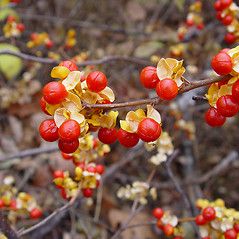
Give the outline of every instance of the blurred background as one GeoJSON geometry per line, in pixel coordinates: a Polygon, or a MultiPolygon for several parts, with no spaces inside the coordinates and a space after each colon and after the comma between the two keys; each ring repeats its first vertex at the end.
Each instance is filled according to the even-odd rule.
{"type": "MultiPolygon", "coordinates": [[[[5,190],[3,186],[7,177],[14,178],[16,190],[27,192],[34,196],[43,210],[44,218],[65,203],[52,183],[52,172],[58,169],[73,170],[72,162],[63,160],[56,144],[43,141],[38,134],[38,126],[46,117],[39,107],[42,86],[51,80],[49,71],[62,60],[72,59],[78,64],[93,60],[106,59],[102,64],[95,63],[80,67],[81,70],[90,69],[99,69],[107,75],[110,87],[115,91],[116,103],[156,96],[155,92],[146,90],[140,85],[139,72],[146,65],[155,65],[160,57],[172,57],[183,60],[187,70],[186,77],[189,81],[202,80],[213,75],[210,69],[211,58],[220,50],[229,46],[224,41],[225,29],[216,19],[212,1],[202,1],[202,9],[200,13],[204,23],[203,30],[193,26],[186,33],[183,40],[178,40],[179,29],[186,21],[190,5],[195,1],[181,0],[86,0],[34,0],[10,1],[0,0],[0,174],[0,191],[5,190]],[[111,56],[126,56],[128,59],[112,60],[106,60],[111,56]],[[26,54],[19,57],[7,54],[8,51],[26,54]],[[18,25],[17,30],[12,28],[11,21],[16,21],[18,25]]],[[[179,152],[173,163],[172,168],[175,178],[183,188],[193,205],[197,198],[217,199],[222,197],[228,206],[238,209],[238,171],[239,167],[238,156],[239,143],[238,116],[228,120],[223,127],[214,129],[205,124],[204,113],[209,106],[205,100],[193,101],[192,96],[203,96],[206,92],[206,88],[200,88],[179,96],[175,101],[154,106],[162,115],[163,129],[171,136],[174,146],[179,152]]],[[[141,143],[135,148],[127,150],[117,143],[111,147],[111,152],[100,159],[111,173],[107,174],[103,184],[90,200],[82,199],[68,211],[64,211],[44,226],[23,238],[75,238],[109,238],[114,230],[128,217],[132,202],[117,197],[117,191],[122,187],[135,181],[146,181],[153,166],[147,161],[156,152],[147,152],[141,143]]],[[[158,166],[156,174],[151,182],[152,186],[156,187],[158,196],[156,200],[149,199],[143,211],[134,219],[134,223],[151,220],[150,212],[156,205],[172,210],[177,216],[190,216],[190,212],[180,194],[176,191],[163,166],[158,166]]],[[[159,238],[160,232],[153,226],[132,228],[122,233],[122,238],[159,238]]],[[[30,219],[18,220],[10,217],[11,225],[18,229],[34,225],[36,221],[30,219]]],[[[120,119],[124,118],[130,108],[120,110],[120,119]]],[[[194,238],[193,233],[189,233],[186,238],[194,238]]],[[[189,223],[188,230],[193,230],[189,223]]]]}

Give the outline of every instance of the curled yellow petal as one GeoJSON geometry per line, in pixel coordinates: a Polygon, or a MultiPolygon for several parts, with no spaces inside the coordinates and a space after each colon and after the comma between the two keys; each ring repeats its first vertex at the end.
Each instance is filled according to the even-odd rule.
{"type": "Polygon", "coordinates": [[[67,67],[61,66],[57,66],[53,68],[51,72],[51,77],[53,78],[57,78],[62,80],[66,78],[70,72],[70,71],[67,67]]]}
{"type": "MultiPolygon", "coordinates": [[[[62,84],[65,86],[66,90],[73,90],[80,81],[83,73],[79,71],[73,71],[71,72],[70,72],[66,78],[62,81],[62,84]]],[[[78,89],[79,91],[79,87],[78,85],[78,89]]]]}
{"type": "Polygon", "coordinates": [[[100,92],[99,93],[100,96],[104,99],[106,99],[110,101],[111,102],[113,102],[115,100],[115,96],[112,90],[113,89],[108,88],[110,87],[105,87],[105,89],[100,92]]]}
{"type": "Polygon", "coordinates": [[[68,97],[67,95],[66,102],[68,100],[74,103],[79,110],[83,109],[82,108],[82,105],[81,100],[76,94],[69,92],[68,93],[68,97]]]}
{"type": "Polygon", "coordinates": [[[173,71],[167,63],[165,59],[163,58],[162,57],[158,63],[157,68],[157,75],[160,80],[167,78],[170,78],[172,76],[173,72],[173,71]]]}
{"type": "Polygon", "coordinates": [[[161,116],[159,112],[158,111],[154,109],[152,105],[147,105],[147,117],[154,119],[154,120],[160,124],[161,124],[161,116]]]}
{"type": "Polygon", "coordinates": [[[64,108],[60,108],[56,110],[54,114],[54,120],[58,128],[62,125],[63,122],[69,118],[68,116],[67,118],[67,110],[64,108]]]}

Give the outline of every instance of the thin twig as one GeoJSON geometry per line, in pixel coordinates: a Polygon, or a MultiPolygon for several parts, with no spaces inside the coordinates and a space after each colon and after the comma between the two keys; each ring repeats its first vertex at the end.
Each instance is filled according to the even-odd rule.
{"type": "MultiPolygon", "coordinates": [[[[119,61],[128,62],[135,64],[146,66],[144,65],[150,65],[151,63],[150,61],[146,61],[146,60],[134,57],[120,55],[116,55],[114,56],[107,56],[103,58],[95,60],[91,60],[85,61],[81,63],[78,63],[77,66],[82,67],[84,67],[90,65],[98,65],[110,63],[119,61]]],[[[9,50],[2,50],[1,52],[0,50],[0,55],[6,54],[7,55],[12,55],[20,58],[25,60],[37,62],[45,64],[56,65],[57,65],[61,62],[60,61],[48,58],[45,58],[27,54],[25,53],[20,52],[16,52],[9,50]]]]}
{"type": "Polygon", "coordinates": [[[53,218],[64,212],[68,210],[73,206],[77,199],[79,195],[79,191],[74,197],[72,197],[70,201],[60,208],[56,209],[54,212],[44,219],[38,223],[31,227],[25,230],[22,230],[18,232],[18,236],[20,237],[26,235],[35,231],[46,224],[53,218]]]}
{"type": "Polygon", "coordinates": [[[59,149],[57,145],[53,145],[49,147],[41,147],[29,149],[25,150],[15,153],[9,155],[3,156],[0,157],[0,163],[5,162],[9,160],[12,160],[18,158],[22,158],[26,157],[40,154],[45,153],[50,153],[56,151],[60,150],[59,149]]]}

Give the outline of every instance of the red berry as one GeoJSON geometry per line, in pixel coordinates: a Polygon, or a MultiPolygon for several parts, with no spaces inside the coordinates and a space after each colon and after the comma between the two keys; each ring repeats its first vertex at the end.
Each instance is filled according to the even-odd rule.
{"type": "Polygon", "coordinates": [[[238,234],[239,232],[239,223],[235,223],[233,229],[234,227],[234,229],[238,234]]]}
{"type": "Polygon", "coordinates": [[[159,81],[159,79],[157,75],[157,71],[156,67],[150,66],[145,67],[141,72],[140,75],[140,80],[142,84],[145,88],[152,89],[154,89],[159,81]]]}
{"type": "Polygon", "coordinates": [[[169,78],[166,78],[162,80],[157,84],[156,89],[157,95],[161,98],[165,100],[171,100],[175,98],[177,96],[178,92],[178,87],[176,83],[176,82],[169,78]]]}
{"type": "Polygon", "coordinates": [[[170,236],[173,235],[174,231],[174,229],[172,225],[168,224],[167,224],[163,226],[163,231],[166,236],[170,236]]]}
{"type": "Polygon", "coordinates": [[[47,40],[45,44],[45,45],[48,49],[52,48],[54,44],[53,41],[49,40],[47,40]]]}
{"type": "Polygon", "coordinates": [[[152,213],[155,218],[157,219],[161,219],[163,217],[164,213],[165,212],[161,209],[163,208],[155,208],[152,213]]]}
{"type": "Polygon", "coordinates": [[[223,19],[221,10],[220,12],[219,10],[216,14],[216,18],[220,21],[224,20],[223,19]]]}
{"type": "Polygon", "coordinates": [[[178,39],[181,41],[185,40],[184,39],[184,34],[182,33],[178,33],[178,39]]]}
{"type": "Polygon", "coordinates": [[[217,0],[214,4],[214,9],[217,11],[221,11],[222,9],[221,1],[219,0],[217,0]]]}
{"type": "MultiPolygon", "coordinates": [[[[226,53],[231,49],[227,48],[225,48],[220,51],[221,52],[226,53]]],[[[220,82],[220,81],[219,80],[219,82],[220,82]]]]}
{"type": "Polygon", "coordinates": [[[157,223],[157,227],[162,230],[163,230],[164,225],[161,220],[158,220],[157,223]]]}
{"type": "Polygon", "coordinates": [[[62,188],[60,194],[61,192],[61,196],[63,199],[67,199],[67,195],[65,190],[66,189],[62,188]]]}
{"type": "Polygon", "coordinates": [[[221,126],[225,123],[226,119],[225,117],[220,114],[216,108],[210,107],[212,108],[209,108],[205,114],[205,119],[206,123],[212,127],[217,127],[221,126]]]}
{"type": "Polygon", "coordinates": [[[232,89],[232,96],[239,105],[239,80],[238,80],[233,84],[232,89]]]}
{"type": "Polygon", "coordinates": [[[207,237],[203,237],[202,239],[211,239],[211,237],[209,236],[205,236],[207,237]]]}
{"type": "Polygon", "coordinates": [[[5,205],[3,200],[1,198],[0,200],[0,209],[4,207],[5,205]]]}
{"type": "Polygon", "coordinates": [[[204,208],[202,212],[202,215],[206,221],[211,221],[215,219],[216,217],[216,212],[214,208],[209,206],[209,207],[204,208]]]}
{"type": "Polygon", "coordinates": [[[119,129],[118,132],[118,139],[121,145],[122,145],[128,148],[134,147],[138,143],[139,139],[138,135],[135,133],[130,133],[122,129],[119,129]]]}
{"type": "Polygon", "coordinates": [[[98,166],[97,164],[95,168],[97,173],[101,175],[102,174],[103,174],[105,170],[104,165],[98,164],[98,166]]]}
{"type": "Polygon", "coordinates": [[[60,170],[56,170],[55,172],[54,170],[53,177],[56,178],[64,178],[64,172],[60,170]]]}
{"type": "Polygon", "coordinates": [[[60,62],[59,66],[63,66],[67,68],[71,71],[78,71],[79,70],[77,66],[73,61],[68,60],[60,62]]]}
{"type": "Polygon", "coordinates": [[[73,156],[69,154],[67,154],[63,152],[61,152],[62,157],[66,160],[70,160],[73,159],[73,156]]]}
{"type": "Polygon", "coordinates": [[[7,18],[7,22],[10,23],[16,21],[16,18],[13,16],[9,15],[7,18]]]}
{"type": "Polygon", "coordinates": [[[62,124],[59,128],[58,133],[60,138],[65,141],[72,141],[78,139],[80,135],[81,131],[80,126],[77,121],[70,119],[69,119],[62,123],[62,124]]]}
{"type": "Polygon", "coordinates": [[[30,35],[30,39],[33,41],[37,40],[38,36],[38,34],[37,33],[33,33],[30,35]]]}
{"type": "Polygon", "coordinates": [[[181,236],[177,236],[172,239],[183,239],[183,237],[181,236]]]}
{"type": "Polygon", "coordinates": [[[233,20],[233,17],[230,15],[226,15],[222,20],[223,25],[227,26],[231,24],[233,20]]]}
{"type": "Polygon", "coordinates": [[[39,102],[41,109],[45,114],[50,115],[46,109],[46,100],[45,102],[44,97],[42,97],[39,102]]]}
{"type": "Polygon", "coordinates": [[[50,82],[44,86],[43,91],[43,95],[46,102],[50,104],[58,104],[62,102],[67,96],[68,93],[67,92],[64,85],[62,83],[58,82],[50,82]]]}
{"type": "Polygon", "coordinates": [[[223,116],[227,117],[231,117],[235,115],[236,115],[239,110],[239,106],[232,96],[233,95],[224,95],[219,98],[216,103],[218,112],[223,116]]]}
{"type": "Polygon", "coordinates": [[[229,7],[233,1],[234,0],[220,0],[221,4],[221,9],[224,10],[224,9],[229,7]]]}
{"type": "Polygon", "coordinates": [[[114,143],[117,139],[117,129],[113,128],[110,129],[106,128],[100,128],[98,132],[98,137],[101,142],[105,144],[110,144],[114,143]]]}
{"type": "Polygon", "coordinates": [[[61,139],[59,139],[58,144],[59,149],[63,152],[68,154],[73,153],[76,151],[79,145],[79,143],[78,139],[70,141],[65,141],[61,139]]]}
{"type": "Polygon", "coordinates": [[[194,25],[194,21],[192,19],[188,19],[186,20],[186,24],[189,28],[190,27],[194,25]]]}
{"type": "Polygon", "coordinates": [[[40,209],[36,208],[35,208],[31,210],[30,213],[30,217],[33,219],[37,219],[41,217],[42,215],[42,211],[40,209]]]}
{"type": "Polygon", "coordinates": [[[20,32],[24,32],[25,28],[25,25],[21,23],[19,23],[18,25],[17,23],[17,28],[20,32]]]}
{"type": "Polygon", "coordinates": [[[95,167],[90,165],[91,166],[88,166],[86,170],[91,173],[96,173],[96,168],[95,167]]]}
{"type": "Polygon", "coordinates": [[[92,72],[87,76],[86,81],[88,87],[90,91],[95,92],[99,92],[103,90],[107,85],[107,79],[105,75],[102,72],[98,71],[94,71],[96,72],[92,72]]]}
{"type": "Polygon", "coordinates": [[[92,197],[93,193],[93,190],[90,188],[84,188],[86,189],[82,189],[82,192],[85,198],[86,197],[87,198],[92,197]]]}
{"type": "Polygon", "coordinates": [[[233,44],[236,40],[236,36],[232,33],[227,33],[224,38],[224,41],[228,44],[233,44]]]}
{"type": "Polygon", "coordinates": [[[40,124],[39,128],[39,132],[41,136],[45,141],[52,142],[56,141],[59,138],[58,133],[58,129],[56,125],[54,120],[52,119],[47,119],[49,120],[45,120],[40,124]]]}
{"type": "Polygon", "coordinates": [[[201,23],[197,25],[197,29],[202,30],[203,30],[205,26],[203,25],[205,24],[201,23]]]}
{"type": "Polygon", "coordinates": [[[161,133],[161,127],[159,123],[158,123],[153,119],[149,118],[145,118],[139,123],[137,133],[140,139],[146,142],[151,142],[155,141],[160,137],[161,133]]]}
{"type": "Polygon", "coordinates": [[[203,216],[204,215],[198,215],[197,217],[196,215],[195,222],[196,224],[200,226],[206,224],[207,222],[203,216]]]}
{"type": "Polygon", "coordinates": [[[232,70],[232,64],[231,57],[226,53],[220,52],[215,56],[214,56],[211,62],[211,65],[213,69],[217,74],[221,75],[225,75],[229,74],[232,70]]]}
{"type": "Polygon", "coordinates": [[[13,210],[16,210],[17,209],[17,205],[16,200],[12,199],[10,202],[10,203],[9,207],[13,210]]]}
{"type": "Polygon", "coordinates": [[[228,229],[224,234],[225,239],[237,239],[237,234],[236,230],[232,229],[228,229]]]}

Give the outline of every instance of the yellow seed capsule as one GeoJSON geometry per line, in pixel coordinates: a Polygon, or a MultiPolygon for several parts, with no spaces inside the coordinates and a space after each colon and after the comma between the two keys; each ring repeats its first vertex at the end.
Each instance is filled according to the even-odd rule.
{"type": "Polygon", "coordinates": [[[216,206],[220,207],[224,207],[225,205],[225,203],[222,199],[218,198],[220,199],[216,199],[215,202],[216,206]]]}
{"type": "Polygon", "coordinates": [[[63,178],[56,178],[52,181],[58,186],[62,186],[63,184],[63,178]]]}
{"type": "Polygon", "coordinates": [[[76,180],[80,180],[81,179],[83,170],[79,167],[77,167],[75,168],[75,172],[76,178],[75,176],[76,180]]]}
{"type": "Polygon", "coordinates": [[[53,78],[57,78],[62,80],[66,78],[70,72],[70,71],[67,67],[61,66],[57,66],[53,68],[51,72],[51,77],[53,78]]]}

